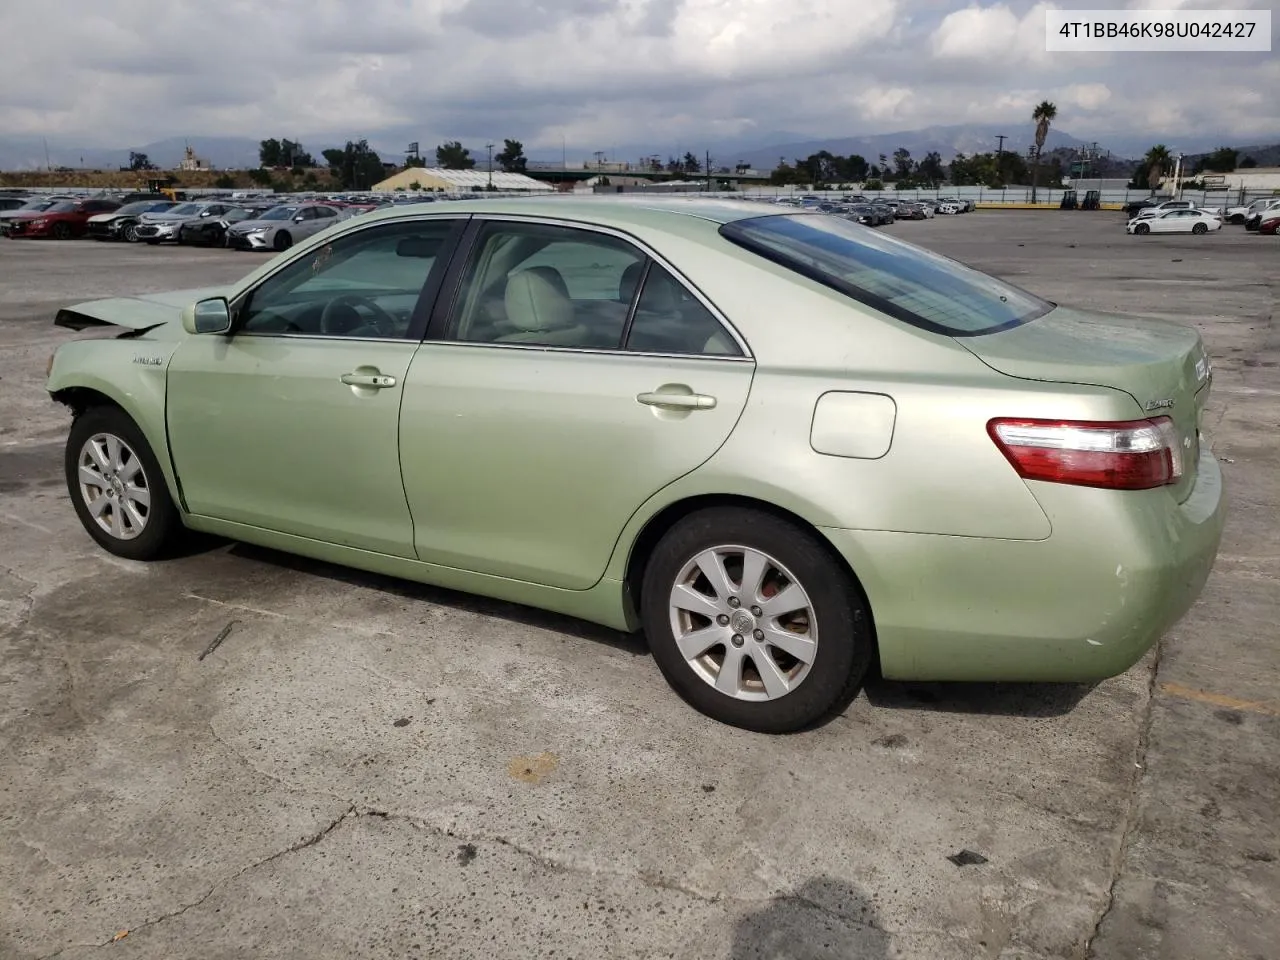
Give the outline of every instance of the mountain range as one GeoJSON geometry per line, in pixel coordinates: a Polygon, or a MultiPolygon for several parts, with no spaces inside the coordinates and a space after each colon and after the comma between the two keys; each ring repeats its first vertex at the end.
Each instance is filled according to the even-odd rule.
{"type": "MultiPolygon", "coordinates": [[[[895,150],[905,147],[917,161],[933,150],[948,162],[956,155],[996,151],[999,135],[1005,134],[1004,150],[1025,153],[1033,140],[1031,124],[971,124],[931,127],[887,133],[820,139],[782,131],[706,143],[659,144],[641,142],[611,146],[605,153],[611,159],[632,159],[655,154],[663,158],[691,151],[701,159],[708,151],[717,165],[749,164],[757,169],[773,169],[781,158],[791,161],[824,150],[837,155],[858,154],[875,164],[882,153],[890,158],[895,150]]],[[[146,154],[151,162],[164,169],[176,168],[188,145],[215,169],[244,169],[258,166],[258,140],[247,137],[173,137],[130,148],[78,147],[74,142],[0,135],[0,170],[39,170],[47,166],[112,170],[128,165],[130,150],[146,154]]],[[[1151,144],[1151,137],[1121,136],[1099,143],[1099,150],[1118,159],[1139,158],[1151,144]]],[[[1164,138],[1171,148],[1191,152],[1208,152],[1231,138],[1198,136],[1190,139],[1164,138]]],[[[1080,148],[1087,141],[1062,130],[1050,129],[1045,150],[1080,148]]],[[[393,145],[376,140],[371,144],[389,161],[403,157],[401,139],[393,145]]],[[[561,149],[528,149],[532,160],[560,161],[561,149]]],[[[1240,147],[1241,156],[1254,156],[1260,166],[1271,157],[1266,147],[1240,147]]],[[[327,148],[341,143],[304,140],[304,145],[316,158],[327,148]]],[[[577,147],[566,152],[570,163],[591,158],[595,147],[590,151],[577,147]]],[[[482,148],[477,144],[468,144],[483,165],[482,148]]],[[[424,141],[424,154],[431,160],[431,147],[424,141]]]]}

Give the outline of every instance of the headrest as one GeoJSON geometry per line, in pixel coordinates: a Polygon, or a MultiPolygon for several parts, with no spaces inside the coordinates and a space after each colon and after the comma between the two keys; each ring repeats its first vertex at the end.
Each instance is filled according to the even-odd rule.
{"type": "Polygon", "coordinates": [[[526,268],[523,272],[533,273],[543,277],[547,280],[567,299],[571,298],[566,282],[558,269],[549,265],[542,265],[526,268]]]}
{"type": "Polygon", "coordinates": [[[618,300],[629,303],[633,298],[644,269],[644,260],[633,262],[626,267],[620,279],[618,300]]]}
{"type": "Polygon", "coordinates": [[[512,275],[507,282],[504,300],[508,320],[523,331],[546,331],[571,327],[574,322],[573,302],[551,281],[532,268],[512,275]]]}
{"type": "Polygon", "coordinates": [[[655,265],[647,276],[638,307],[646,312],[663,313],[678,312],[681,298],[675,281],[667,271],[655,265]]]}

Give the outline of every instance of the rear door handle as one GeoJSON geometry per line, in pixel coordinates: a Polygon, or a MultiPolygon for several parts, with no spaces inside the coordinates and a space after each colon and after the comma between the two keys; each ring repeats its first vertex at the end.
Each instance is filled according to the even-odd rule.
{"type": "Polygon", "coordinates": [[[712,409],[716,407],[717,401],[715,397],[707,395],[657,392],[646,392],[637,395],[636,400],[642,404],[668,409],[687,410],[712,409]]]}
{"type": "Polygon", "coordinates": [[[396,378],[391,376],[378,374],[367,374],[347,373],[339,377],[342,383],[347,385],[377,388],[386,388],[396,386],[396,378]]]}

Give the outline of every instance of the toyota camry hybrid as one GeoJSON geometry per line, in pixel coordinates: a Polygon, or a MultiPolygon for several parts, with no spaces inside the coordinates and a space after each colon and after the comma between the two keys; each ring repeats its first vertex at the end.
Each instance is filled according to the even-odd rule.
{"type": "Polygon", "coordinates": [[[842,709],[873,666],[890,679],[1088,681],[1123,673],[1189,608],[1204,584],[1217,552],[1226,506],[1219,467],[1200,430],[1212,372],[1198,333],[1166,322],[1076,311],[839,217],[739,202],[692,199],[555,198],[398,207],[342,221],[277,256],[231,287],[96,301],[58,312],[61,327],[124,327],[62,344],[51,361],[47,389],[75,413],[64,458],[69,493],[84,528],[105,550],[135,561],[163,557],[189,528],[359,568],[553,610],[628,631],[643,629],[657,665],[679,695],[712,718],[762,732],[795,731],[842,709]]]}

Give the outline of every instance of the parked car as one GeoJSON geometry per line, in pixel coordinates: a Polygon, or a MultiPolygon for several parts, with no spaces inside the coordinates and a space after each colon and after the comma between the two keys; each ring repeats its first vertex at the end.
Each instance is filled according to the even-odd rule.
{"type": "Polygon", "coordinates": [[[237,206],[220,216],[212,216],[201,219],[185,221],[180,225],[176,241],[182,245],[213,246],[226,246],[227,232],[231,224],[256,219],[272,207],[259,205],[257,206],[237,206]]]}
{"type": "Polygon", "coordinates": [[[877,225],[882,225],[894,223],[895,218],[895,213],[894,208],[882,202],[877,201],[870,204],[878,219],[877,225]]]}
{"type": "Polygon", "coordinates": [[[1259,222],[1258,232],[1263,235],[1277,235],[1280,231],[1280,209],[1272,209],[1263,214],[1259,222]]]}
{"type": "Polygon", "coordinates": [[[960,213],[970,212],[976,208],[976,202],[971,200],[964,200],[954,197],[942,197],[938,199],[939,204],[946,204],[958,208],[951,212],[960,213]]]}
{"type": "Polygon", "coordinates": [[[44,237],[60,240],[65,240],[84,235],[89,217],[118,209],[119,205],[116,201],[101,199],[83,200],[66,200],[57,202],[43,210],[18,214],[8,221],[7,234],[10,238],[35,238],[44,237]]]}
{"type": "Polygon", "coordinates": [[[96,240],[105,241],[109,240],[135,242],[139,240],[136,230],[141,217],[147,214],[165,212],[178,205],[175,201],[150,199],[126,204],[113,211],[95,215],[89,219],[86,229],[86,235],[96,240]]]}
{"type": "Polygon", "coordinates": [[[1225,212],[1225,222],[1233,224],[1243,224],[1255,215],[1264,214],[1273,209],[1280,209],[1280,196],[1271,198],[1263,198],[1255,200],[1247,206],[1239,206],[1228,208],[1225,212]]]}
{"type": "Polygon", "coordinates": [[[1153,214],[1143,213],[1129,222],[1126,227],[1126,232],[1130,234],[1146,235],[1152,233],[1184,233],[1203,234],[1220,229],[1223,221],[1218,217],[1195,209],[1171,209],[1161,213],[1153,214]]]}
{"type": "Polygon", "coordinates": [[[849,220],[867,226],[878,226],[881,220],[881,214],[877,212],[871,204],[865,203],[855,203],[849,205],[849,211],[842,216],[849,220]]]}
{"type": "Polygon", "coordinates": [[[177,242],[179,230],[185,223],[223,216],[237,205],[227,202],[184,202],[162,212],[143,215],[136,228],[137,238],[151,245],[155,245],[166,242],[177,242]]]}
{"type": "Polygon", "coordinates": [[[347,213],[331,206],[319,204],[290,204],[273,207],[256,219],[239,222],[230,226],[227,233],[227,246],[241,250],[286,250],[296,242],[321,231],[348,217],[347,213]]]}
{"type": "Polygon", "coordinates": [[[1142,219],[1160,216],[1170,211],[1182,210],[1186,211],[1195,210],[1221,217],[1223,211],[1219,208],[1208,208],[1200,207],[1188,200],[1168,200],[1143,208],[1136,213],[1133,219],[1142,219]]]}
{"type": "Polygon", "coordinates": [[[937,215],[956,215],[965,212],[965,205],[961,202],[957,200],[944,200],[937,201],[936,210],[937,215]]]}
{"type": "Polygon", "coordinates": [[[7,236],[9,222],[18,217],[33,213],[37,213],[48,209],[58,202],[76,199],[72,197],[63,196],[53,197],[40,196],[27,199],[17,207],[8,210],[0,211],[0,236],[7,236]]]}
{"type": "Polygon", "coordinates": [[[1126,671],[1197,598],[1217,553],[1225,512],[1219,463],[1197,429],[1210,393],[1210,363],[1194,327],[1066,309],[948,259],[835,217],[741,202],[649,197],[645,201],[504,199],[393,209],[342,222],[226,288],[80,303],[56,314],[60,326],[118,325],[125,335],[65,341],[51,359],[47,390],[74,413],[65,451],[66,484],[81,525],[104,550],[137,561],[164,556],[186,527],[337,563],[519,602],[646,634],[656,663],[683,698],[716,719],[763,732],[800,729],[844,707],[874,660],[890,679],[1088,681],[1126,671]]]}
{"type": "Polygon", "coordinates": [[[898,209],[898,218],[903,219],[922,220],[933,216],[932,210],[922,203],[914,202],[907,202],[900,205],[898,209]]]}
{"type": "Polygon", "coordinates": [[[8,195],[4,196],[0,196],[0,211],[7,211],[20,209],[28,202],[28,198],[24,196],[8,195]]]}

